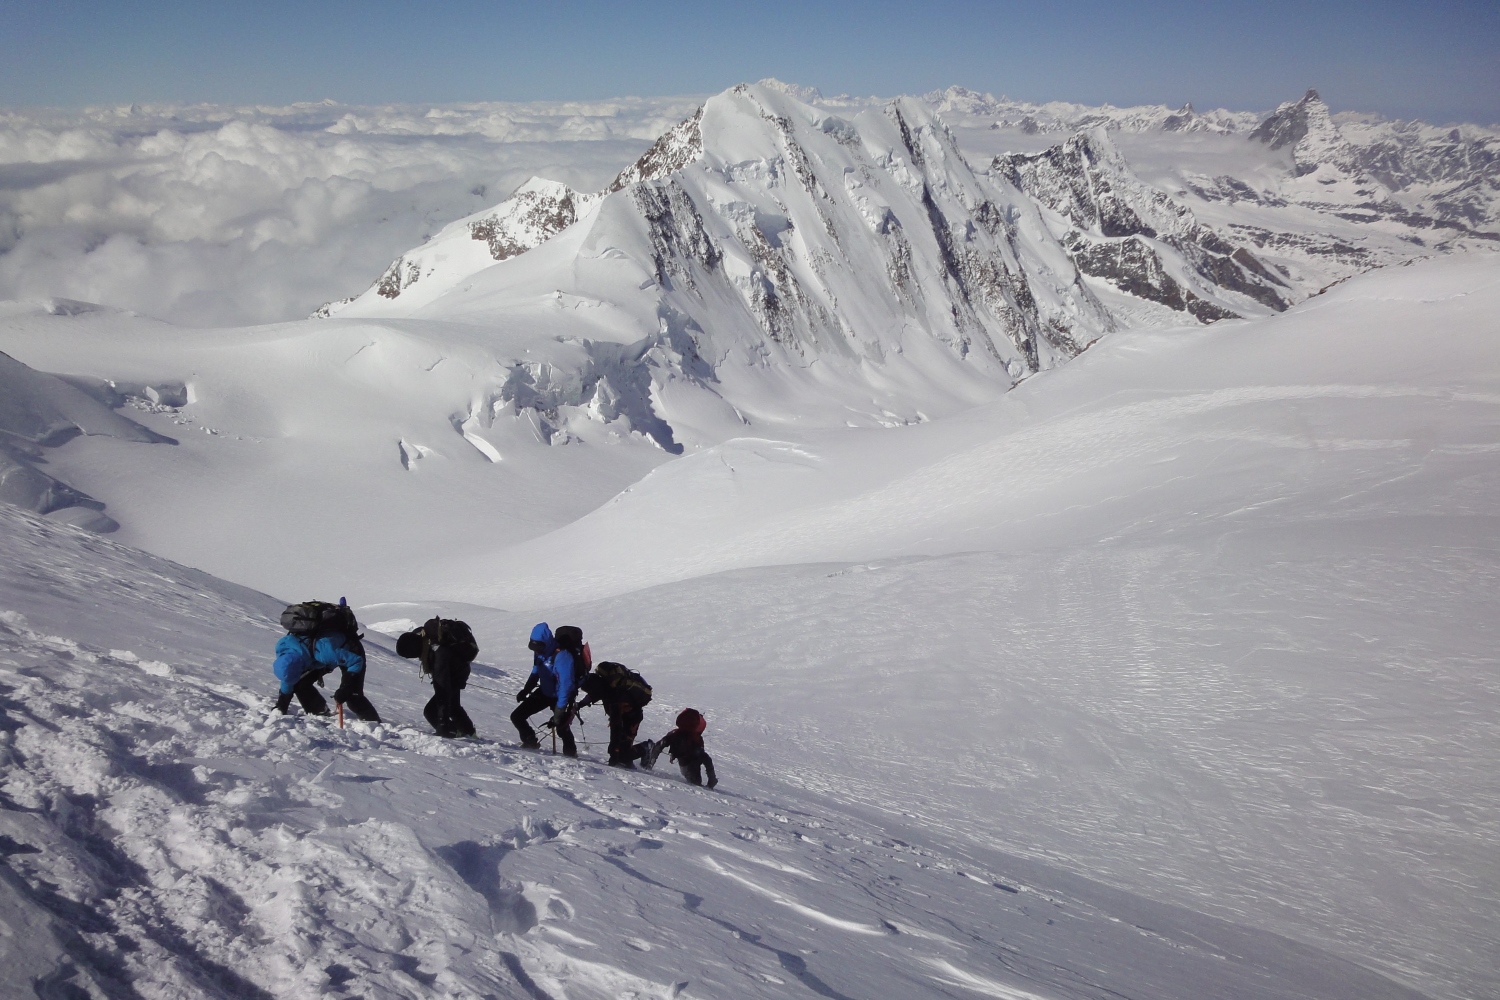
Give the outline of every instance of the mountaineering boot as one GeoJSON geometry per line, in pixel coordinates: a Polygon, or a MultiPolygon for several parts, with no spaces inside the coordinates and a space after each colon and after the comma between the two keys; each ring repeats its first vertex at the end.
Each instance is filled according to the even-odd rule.
{"type": "Polygon", "coordinates": [[[541,750],[541,743],[534,737],[529,738],[524,738],[521,742],[521,747],[524,749],[535,750],[541,750]]]}

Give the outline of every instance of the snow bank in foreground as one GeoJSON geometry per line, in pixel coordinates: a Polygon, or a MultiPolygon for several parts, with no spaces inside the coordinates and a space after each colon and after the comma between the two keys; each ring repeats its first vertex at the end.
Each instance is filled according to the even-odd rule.
{"type": "MultiPolygon", "coordinates": [[[[956,834],[784,782],[751,768],[738,750],[747,727],[733,722],[711,731],[726,780],[720,795],[688,787],[666,775],[629,774],[480,742],[447,743],[412,727],[422,692],[406,665],[376,651],[370,688],[388,723],[338,730],[324,721],[266,715],[274,601],[68,527],[0,506],[0,685],[3,689],[0,910],[9,931],[0,948],[11,982],[47,996],[203,997],[515,997],[534,998],[987,996],[1022,999],[1097,995],[1414,998],[1421,995],[1307,945],[1096,885],[1051,865],[1020,859],[956,834]]],[[[517,678],[481,661],[468,696],[482,731],[496,733],[517,678]]]]}

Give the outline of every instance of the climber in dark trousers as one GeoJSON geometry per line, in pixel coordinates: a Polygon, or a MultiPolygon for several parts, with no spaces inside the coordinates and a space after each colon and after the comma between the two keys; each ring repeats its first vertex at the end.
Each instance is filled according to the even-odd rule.
{"type": "Polygon", "coordinates": [[[634,742],[643,718],[643,707],[651,701],[652,689],[639,674],[614,661],[606,661],[581,679],[578,686],[587,696],[576,705],[579,711],[597,702],[604,706],[610,724],[609,761],[611,766],[633,769],[635,760],[645,757],[651,746],[650,741],[634,742]]]}
{"type": "Polygon", "coordinates": [[[556,680],[550,663],[557,650],[555,639],[549,625],[544,622],[534,626],[527,646],[533,653],[533,667],[528,679],[516,695],[517,706],[510,719],[517,728],[523,748],[540,749],[540,742],[529,720],[532,715],[554,706],[556,698],[556,680]]]}
{"type": "Polygon", "coordinates": [[[461,693],[471,673],[471,665],[478,652],[478,646],[468,625],[461,621],[434,618],[427,621],[421,628],[402,634],[397,641],[397,653],[403,657],[419,659],[421,672],[429,676],[433,684],[434,694],[424,707],[423,714],[439,736],[447,738],[469,737],[475,735],[475,726],[461,704],[461,693]]]}
{"type": "Polygon", "coordinates": [[[695,709],[689,708],[678,714],[676,727],[660,740],[652,744],[649,752],[643,759],[643,765],[648,768],[654,767],[656,759],[663,750],[668,750],[671,759],[678,763],[684,779],[695,785],[703,785],[706,772],[706,788],[713,789],[717,783],[713,761],[704,748],[703,733],[706,729],[706,718],[695,709]]]}
{"type": "Polygon", "coordinates": [[[283,714],[287,713],[294,695],[308,715],[329,715],[327,703],[313,687],[321,684],[323,676],[337,669],[342,672],[342,680],[334,695],[335,701],[346,706],[358,720],[379,723],[379,714],[363,693],[366,674],[365,651],[353,612],[342,597],[337,605],[314,601],[292,606],[283,612],[282,623],[289,633],[276,642],[274,672],[281,684],[276,707],[283,714]]]}
{"type": "Polygon", "coordinates": [[[528,717],[549,708],[553,711],[548,724],[562,741],[564,756],[577,757],[576,743],[571,728],[574,698],[578,681],[589,671],[589,659],[581,629],[575,626],[560,626],[554,635],[545,622],[534,627],[529,645],[534,654],[533,672],[516,697],[520,704],[510,717],[516,726],[524,747],[537,748],[541,745],[528,717]]]}

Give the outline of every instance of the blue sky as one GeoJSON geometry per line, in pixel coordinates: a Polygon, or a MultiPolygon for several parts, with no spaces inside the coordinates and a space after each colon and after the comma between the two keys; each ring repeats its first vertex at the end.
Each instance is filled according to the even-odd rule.
{"type": "Polygon", "coordinates": [[[185,101],[277,103],[328,97],[352,103],[557,99],[715,92],[742,80],[772,76],[834,92],[889,95],[956,84],[1019,98],[1265,109],[1316,86],[1332,106],[1440,121],[1500,122],[1500,0],[1269,2],[982,2],[874,3],[743,0],[734,3],[632,2],[509,3],[472,0],[259,0],[175,2],[164,0],[6,0],[0,20],[0,106],[185,101]]]}

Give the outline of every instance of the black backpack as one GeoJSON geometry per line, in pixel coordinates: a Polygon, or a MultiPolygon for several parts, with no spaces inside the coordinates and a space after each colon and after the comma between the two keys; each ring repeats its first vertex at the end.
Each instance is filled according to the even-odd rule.
{"type": "Polygon", "coordinates": [[[470,663],[477,656],[479,649],[470,627],[464,621],[435,618],[426,621],[420,629],[402,634],[397,641],[397,654],[406,658],[419,659],[421,674],[431,673],[433,653],[440,648],[460,651],[465,661],[470,663]]]}
{"type": "Polygon", "coordinates": [[[290,634],[301,638],[312,639],[331,634],[341,634],[356,641],[359,637],[358,624],[353,611],[347,604],[333,604],[321,601],[308,601],[290,605],[283,611],[280,620],[281,627],[290,634]]]}
{"type": "Polygon", "coordinates": [[[641,675],[614,661],[603,661],[595,670],[596,676],[606,681],[611,690],[638,709],[646,706],[652,700],[652,688],[641,675]]]}
{"type": "Polygon", "coordinates": [[[555,641],[560,650],[568,650],[574,657],[574,684],[577,685],[581,679],[589,674],[593,667],[591,651],[588,644],[584,643],[582,630],[576,626],[565,625],[558,628],[554,634],[555,641]]]}

